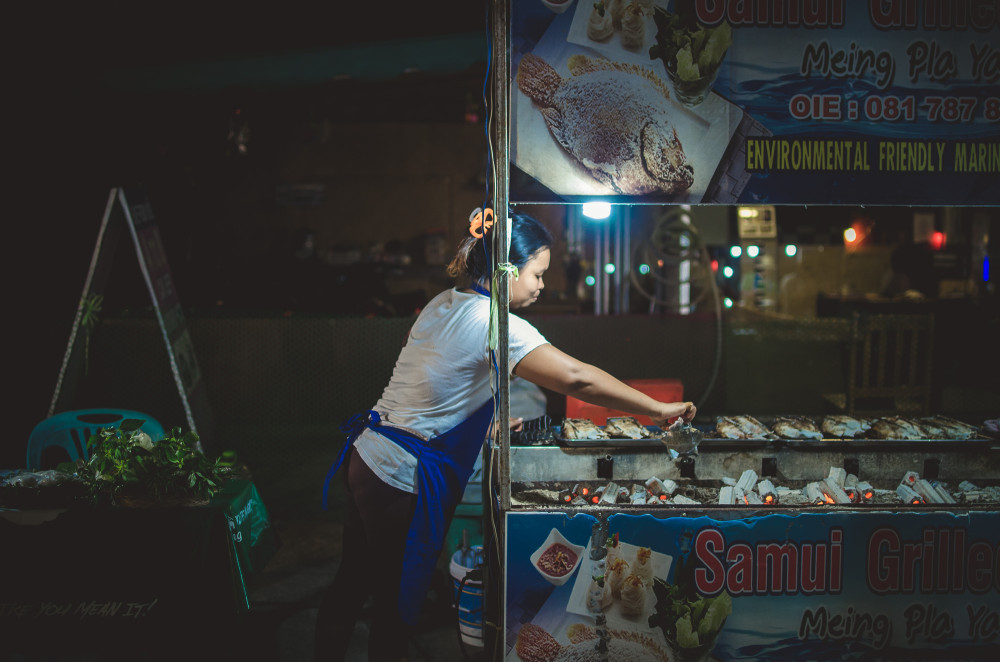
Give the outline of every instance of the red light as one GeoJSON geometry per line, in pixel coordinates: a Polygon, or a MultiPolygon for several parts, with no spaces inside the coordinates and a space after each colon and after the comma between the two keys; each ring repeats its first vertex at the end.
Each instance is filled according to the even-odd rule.
{"type": "Polygon", "coordinates": [[[936,231],[930,235],[929,242],[930,245],[933,250],[941,250],[945,246],[946,242],[946,235],[944,232],[936,231]]]}
{"type": "Polygon", "coordinates": [[[873,492],[871,491],[865,491],[864,496],[865,500],[871,500],[873,497],[873,492]]]}
{"type": "Polygon", "coordinates": [[[666,501],[667,499],[667,495],[663,494],[662,494],[658,496],[661,501],[666,501]]]}
{"type": "Polygon", "coordinates": [[[589,488],[585,487],[584,487],[582,488],[581,489],[581,495],[585,496],[589,494],[589,488]]]}
{"type": "Polygon", "coordinates": [[[770,504],[773,503],[774,499],[772,495],[769,495],[765,496],[764,500],[766,504],[770,504]]]}
{"type": "Polygon", "coordinates": [[[718,260],[713,259],[711,262],[711,268],[713,272],[717,272],[719,267],[719,263],[718,260]]]}
{"type": "Polygon", "coordinates": [[[845,249],[852,250],[857,248],[866,243],[872,231],[873,223],[867,219],[857,218],[844,230],[843,234],[845,249]]]}

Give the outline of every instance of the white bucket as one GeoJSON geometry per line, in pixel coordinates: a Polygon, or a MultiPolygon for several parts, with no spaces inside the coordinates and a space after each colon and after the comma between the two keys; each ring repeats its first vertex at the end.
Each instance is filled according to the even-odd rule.
{"type": "MultiPolygon", "coordinates": [[[[452,585],[453,603],[457,604],[459,625],[462,640],[465,644],[476,647],[484,648],[483,629],[484,599],[484,591],[481,579],[474,580],[467,576],[474,568],[462,564],[463,550],[459,549],[452,556],[450,564],[450,572],[452,579],[452,585]]],[[[467,553],[467,557],[482,559],[482,546],[473,546],[471,555],[467,553]]]]}

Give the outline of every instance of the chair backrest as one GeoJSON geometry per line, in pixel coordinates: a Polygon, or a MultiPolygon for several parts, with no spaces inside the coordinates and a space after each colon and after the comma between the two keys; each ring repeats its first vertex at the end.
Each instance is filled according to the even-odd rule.
{"type": "Polygon", "coordinates": [[[847,398],[848,413],[889,414],[897,412],[924,415],[929,412],[931,395],[934,336],[934,315],[905,314],[865,315],[854,313],[852,323],[847,398]]]}
{"type": "Polygon", "coordinates": [[[126,420],[133,419],[142,420],[141,428],[154,442],[164,438],[165,434],[162,424],[150,415],[135,410],[106,408],[75,410],[58,413],[38,423],[33,429],[29,437],[26,458],[26,465],[29,470],[41,469],[42,451],[51,446],[58,446],[64,449],[71,461],[88,458],[87,442],[92,435],[105,428],[117,428],[126,420]]]}

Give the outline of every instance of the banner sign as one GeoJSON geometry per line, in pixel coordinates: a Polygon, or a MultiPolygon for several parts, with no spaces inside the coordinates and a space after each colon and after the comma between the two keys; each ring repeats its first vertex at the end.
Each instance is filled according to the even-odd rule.
{"type": "Polygon", "coordinates": [[[510,193],[511,202],[581,202],[598,198],[618,203],[924,205],[974,206],[1000,204],[1000,8],[997,0],[771,0],[546,0],[511,0],[510,193]]]}
{"type": "Polygon", "coordinates": [[[190,430],[198,434],[197,448],[202,450],[210,445],[214,430],[214,417],[192,343],[149,199],[142,186],[113,188],[110,192],[65,354],[49,409],[49,416],[72,407],[81,373],[85,342],[81,334],[82,314],[88,300],[104,291],[117,243],[117,235],[126,228],[131,236],[140,272],[150,296],[160,333],[164,340],[171,369],[190,430]]]}
{"type": "Polygon", "coordinates": [[[612,514],[603,522],[588,514],[516,513],[507,514],[506,661],[590,659],[588,651],[607,649],[607,659],[666,660],[747,660],[932,659],[993,660],[1000,658],[1000,514],[993,512],[852,512],[774,514],[715,512],[708,516],[673,517],[648,514],[612,514]]]}

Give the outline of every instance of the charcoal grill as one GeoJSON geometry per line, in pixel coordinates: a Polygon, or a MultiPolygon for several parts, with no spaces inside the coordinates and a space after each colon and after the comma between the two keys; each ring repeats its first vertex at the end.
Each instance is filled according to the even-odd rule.
{"type": "Polygon", "coordinates": [[[705,604],[724,595],[733,604],[720,632],[705,630],[707,653],[717,660],[745,658],[748,650],[782,649],[790,660],[808,651],[833,659],[861,649],[895,658],[929,650],[946,651],[957,659],[997,659],[1000,615],[1000,441],[984,435],[969,439],[721,439],[712,428],[702,428],[706,435],[695,453],[673,454],[658,440],[565,440],[556,431],[550,439],[510,447],[504,595],[506,660],[517,661],[518,634],[526,622],[560,640],[603,631],[605,640],[628,636],[668,652],[672,660],[691,655],[674,639],[673,616],[662,616],[670,586],[689,578],[694,595],[705,604]],[[663,575],[640,618],[626,616],[614,600],[590,612],[583,599],[607,570],[608,540],[614,538],[631,558],[643,547],[651,549],[663,575]],[[586,550],[579,571],[562,587],[552,590],[526,560],[553,529],[586,550]],[[670,494],[660,499],[648,486],[669,483],[670,494]],[[635,496],[646,485],[644,499],[635,496]]]}

